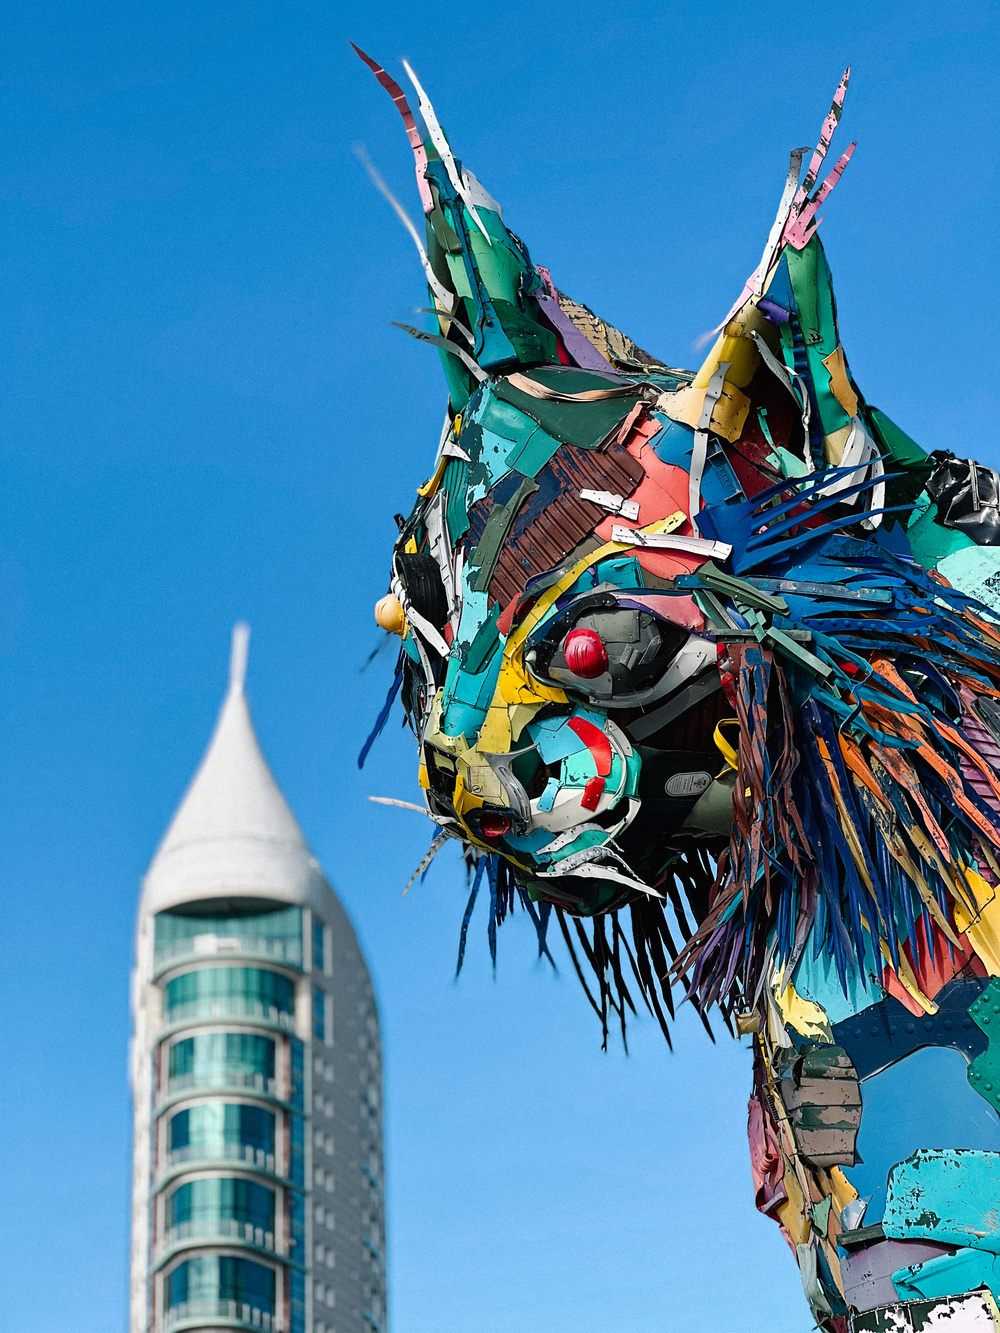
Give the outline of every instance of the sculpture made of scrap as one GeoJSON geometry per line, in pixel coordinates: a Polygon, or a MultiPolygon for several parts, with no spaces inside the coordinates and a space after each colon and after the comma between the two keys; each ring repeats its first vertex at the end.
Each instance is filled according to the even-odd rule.
{"type": "Polygon", "coordinates": [[[533,915],[542,949],[553,914],[602,1022],[623,1021],[635,989],[666,1029],[675,984],[706,1019],[711,1009],[752,1040],[755,1056],[749,1123],[757,1202],[794,1246],[814,1318],[827,1330],[994,1329],[1000,1292],[1000,1008],[1000,523],[997,473],[943,453],[928,455],[859,391],[840,342],[829,268],[816,231],[816,212],[841,175],[854,144],[818,183],[847,87],[846,73],[805,171],[797,149],[763,254],[697,374],[667,367],[559,290],[505,223],[499,206],[454,155],[413,72],[426,142],[400,89],[379,65],[362,55],[404,114],[426,218],[426,248],[419,242],[438,332],[410,331],[440,347],[451,399],[437,457],[397,540],[378,621],[403,639],[394,685],[419,742],[419,778],[438,837],[462,840],[474,879],[460,946],[484,875],[490,888],[489,936],[517,903],[533,915]]]}

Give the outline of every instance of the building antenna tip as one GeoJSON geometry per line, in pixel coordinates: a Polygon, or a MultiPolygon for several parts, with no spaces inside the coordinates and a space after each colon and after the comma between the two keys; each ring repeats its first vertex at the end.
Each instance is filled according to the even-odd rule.
{"type": "Polygon", "coordinates": [[[232,632],[230,666],[230,690],[242,693],[246,674],[250,633],[250,625],[244,621],[238,621],[234,626],[232,632]]]}

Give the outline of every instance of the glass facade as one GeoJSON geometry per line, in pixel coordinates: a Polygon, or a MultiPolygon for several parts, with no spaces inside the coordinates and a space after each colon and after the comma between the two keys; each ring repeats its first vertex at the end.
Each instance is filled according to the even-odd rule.
{"type": "Polygon", "coordinates": [[[305,1186],[305,1141],[306,1135],[304,1119],[296,1114],[289,1117],[290,1153],[289,1177],[296,1185],[305,1186]]]}
{"type": "Polygon", "coordinates": [[[319,987],[313,987],[313,1036],[319,1040],[325,1040],[326,1030],[326,995],[319,987]]]}
{"type": "Polygon", "coordinates": [[[231,1319],[266,1330],[271,1330],[275,1314],[276,1276],[272,1268],[250,1260],[226,1256],[198,1255],[180,1264],[169,1274],[165,1286],[166,1325],[197,1317],[218,1317],[231,1319]]]}
{"type": "Polygon", "coordinates": [[[270,1249],[274,1248],[275,1194],[273,1190],[252,1181],[240,1178],[211,1177],[198,1179],[181,1185],[167,1198],[165,1213],[165,1236],[171,1242],[193,1236],[207,1236],[240,1239],[270,1249]]]}
{"type": "Polygon", "coordinates": [[[289,1099],[293,1107],[300,1111],[305,1109],[305,1058],[304,1043],[293,1036],[290,1040],[291,1086],[289,1099]]]}
{"type": "Polygon", "coordinates": [[[306,1333],[306,1279],[304,1273],[293,1270],[290,1275],[290,1308],[291,1324],[290,1333],[306,1333]]]}
{"type": "Polygon", "coordinates": [[[176,1113],[170,1120],[168,1130],[168,1160],[171,1166],[187,1161],[218,1159],[240,1160],[272,1172],[275,1168],[275,1114],[258,1106],[212,1102],[199,1105],[176,1113]]]}
{"type": "Polygon", "coordinates": [[[322,922],[313,918],[313,951],[312,964],[314,969],[324,971],[326,967],[325,950],[325,930],[322,922]]]}
{"type": "Polygon", "coordinates": [[[275,1041],[269,1037],[247,1033],[203,1033],[175,1042],[169,1049],[168,1088],[171,1093],[194,1088],[228,1087],[249,1089],[275,1095],[275,1041]]]}
{"type": "Polygon", "coordinates": [[[155,967],[157,971],[175,959],[194,955],[230,952],[273,959],[300,968],[302,964],[302,911],[298,906],[260,911],[252,906],[211,915],[177,910],[159,913],[155,919],[155,967]]]}
{"type": "Polygon", "coordinates": [[[167,1022],[173,1023],[192,1018],[230,1017],[260,1019],[290,1027],[294,1021],[295,991],[294,982],[282,974],[265,969],[249,967],[206,967],[174,977],[165,987],[165,1016],[167,1022]]]}
{"type": "Polygon", "coordinates": [[[291,1244],[291,1256],[294,1261],[301,1264],[306,1264],[305,1244],[306,1226],[306,1217],[305,1198],[303,1193],[295,1191],[289,1193],[289,1229],[291,1244]]]}

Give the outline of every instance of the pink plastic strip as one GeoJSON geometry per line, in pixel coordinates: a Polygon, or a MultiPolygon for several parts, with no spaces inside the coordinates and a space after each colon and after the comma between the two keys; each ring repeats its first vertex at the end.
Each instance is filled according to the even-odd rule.
{"type": "Polygon", "coordinates": [[[352,42],[350,43],[357,54],[370,68],[379,82],[390,94],[403,120],[415,160],[415,170],[421,201],[425,214],[429,214],[433,207],[433,201],[425,175],[427,164],[426,151],[419,131],[402,89],[382,67],[352,42]]]}

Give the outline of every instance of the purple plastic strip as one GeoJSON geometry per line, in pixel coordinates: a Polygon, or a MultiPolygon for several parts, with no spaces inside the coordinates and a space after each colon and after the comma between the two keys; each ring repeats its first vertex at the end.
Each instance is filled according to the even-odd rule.
{"type": "Polygon", "coordinates": [[[614,368],[590,341],[576,327],[559,306],[555,288],[548,270],[539,266],[538,270],[545,288],[533,294],[546,317],[560,336],[568,353],[580,368],[614,373],[614,368]]]}

